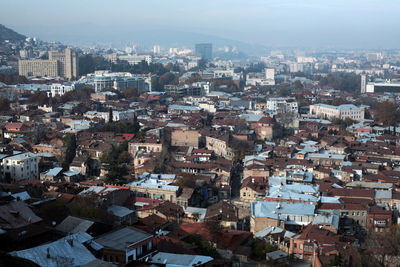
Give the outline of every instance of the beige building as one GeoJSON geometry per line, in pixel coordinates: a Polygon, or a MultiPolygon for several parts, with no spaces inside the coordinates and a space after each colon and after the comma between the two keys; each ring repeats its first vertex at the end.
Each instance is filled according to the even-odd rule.
{"type": "Polygon", "coordinates": [[[177,197],[180,192],[179,187],[180,186],[170,185],[171,182],[164,179],[159,179],[149,177],[138,181],[134,181],[128,184],[131,191],[135,192],[136,196],[149,198],[161,200],[167,200],[173,203],[177,203],[177,197]]]}
{"type": "Polygon", "coordinates": [[[198,131],[194,130],[188,130],[176,129],[171,132],[171,146],[192,146],[196,148],[198,148],[199,140],[199,135],[198,131]]]}
{"type": "Polygon", "coordinates": [[[128,150],[132,157],[134,158],[140,150],[147,153],[153,152],[154,153],[161,153],[163,148],[163,144],[159,139],[155,139],[147,138],[149,139],[138,140],[129,143],[128,146],[128,150]]]}
{"type": "Polygon", "coordinates": [[[40,76],[45,77],[43,76],[55,77],[59,76],[59,62],[56,60],[19,60],[18,64],[19,70],[19,75],[26,76],[40,76]]]}
{"type": "Polygon", "coordinates": [[[213,150],[215,154],[229,160],[232,160],[234,156],[234,152],[232,148],[230,147],[229,146],[228,136],[222,136],[218,138],[209,136],[206,136],[206,148],[209,150],[213,150]]]}
{"type": "Polygon", "coordinates": [[[66,48],[64,52],[53,51],[49,51],[49,60],[19,60],[19,75],[28,76],[44,76],[55,77],[60,76],[69,79],[75,79],[79,78],[79,71],[78,64],[79,66],[78,56],[76,52],[71,50],[70,48],[66,48]]]}
{"type": "Polygon", "coordinates": [[[313,105],[310,105],[310,115],[313,115],[321,118],[328,119],[339,119],[344,120],[348,118],[354,120],[359,121],[364,119],[364,108],[362,107],[358,107],[352,104],[344,104],[339,106],[335,106],[323,104],[317,104],[313,105]]]}

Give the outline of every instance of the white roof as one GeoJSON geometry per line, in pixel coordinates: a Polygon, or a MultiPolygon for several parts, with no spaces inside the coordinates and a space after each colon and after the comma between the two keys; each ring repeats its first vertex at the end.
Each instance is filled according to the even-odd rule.
{"type": "Polygon", "coordinates": [[[18,198],[23,201],[29,200],[31,198],[29,194],[25,191],[22,192],[13,194],[11,195],[16,199],[18,198]]]}
{"type": "Polygon", "coordinates": [[[122,206],[116,205],[112,205],[108,207],[107,211],[111,213],[115,216],[120,217],[124,217],[130,214],[134,213],[134,211],[122,206]]]}
{"type": "Polygon", "coordinates": [[[80,266],[88,263],[94,260],[95,258],[87,248],[82,243],[86,242],[93,239],[93,237],[86,233],[79,232],[75,234],[65,237],[54,242],[35,247],[29,249],[11,252],[11,255],[30,260],[43,267],[64,266],[80,266]],[[50,256],[48,259],[47,255],[49,251],[50,256]]]}
{"type": "Polygon", "coordinates": [[[315,204],[303,203],[279,202],[256,201],[251,203],[251,215],[255,217],[265,217],[269,218],[278,219],[278,213],[280,218],[281,219],[286,220],[286,217],[280,215],[314,215],[315,208],[315,204]]]}
{"type": "Polygon", "coordinates": [[[183,267],[199,265],[203,265],[213,260],[213,258],[208,256],[193,255],[183,254],[177,254],[160,252],[151,257],[152,258],[148,261],[155,264],[165,264],[166,267],[183,267]]]}

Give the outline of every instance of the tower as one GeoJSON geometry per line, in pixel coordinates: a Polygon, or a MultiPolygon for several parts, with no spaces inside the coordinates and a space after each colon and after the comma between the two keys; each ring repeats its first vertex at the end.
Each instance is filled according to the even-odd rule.
{"type": "Polygon", "coordinates": [[[363,74],[361,76],[361,94],[365,94],[366,92],[366,76],[367,75],[363,74]]]}

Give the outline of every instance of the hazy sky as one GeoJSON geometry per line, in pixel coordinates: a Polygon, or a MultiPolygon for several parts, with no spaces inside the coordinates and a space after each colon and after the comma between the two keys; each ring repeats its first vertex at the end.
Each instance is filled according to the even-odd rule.
{"type": "Polygon", "coordinates": [[[28,36],[36,36],[44,40],[79,41],[129,40],[136,41],[129,36],[137,31],[148,31],[150,36],[153,31],[172,30],[205,34],[257,44],[272,46],[286,46],[339,47],[400,48],[400,0],[242,0],[107,0],[70,0],[66,1],[56,0],[2,0],[0,7],[0,23],[12,28],[28,36]]]}

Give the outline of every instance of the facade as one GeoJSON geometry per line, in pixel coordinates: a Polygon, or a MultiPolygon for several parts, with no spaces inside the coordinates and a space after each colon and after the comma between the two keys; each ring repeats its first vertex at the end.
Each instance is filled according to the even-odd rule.
{"type": "Polygon", "coordinates": [[[206,143],[205,147],[210,150],[213,150],[216,155],[221,156],[227,159],[232,160],[234,156],[234,152],[232,148],[229,145],[228,141],[223,139],[223,138],[220,139],[215,137],[207,136],[206,137],[206,143]]]}
{"type": "Polygon", "coordinates": [[[19,60],[19,75],[28,76],[43,76],[56,77],[60,76],[69,79],[77,79],[79,76],[79,71],[78,67],[79,63],[77,53],[69,48],[66,48],[64,52],[54,51],[49,51],[49,60],[19,60]]]}
{"type": "Polygon", "coordinates": [[[17,181],[25,179],[37,179],[39,176],[39,170],[38,166],[39,162],[39,157],[33,153],[28,152],[8,157],[2,159],[2,169],[3,179],[6,181],[17,181]]]}
{"type": "Polygon", "coordinates": [[[103,72],[101,73],[95,73],[93,80],[95,91],[98,92],[104,89],[108,89],[112,88],[119,91],[124,90],[129,87],[134,87],[140,90],[145,90],[145,81],[143,78],[135,76],[129,73],[119,73],[103,72]]]}
{"type": "Polygon", "coordinates": [[[191,146],[197,148],[198,148],[199,142],[199,135],[198,131],[194,130],[193,130],[174,129],[171,133],[171,146],[191,146]]]}
{"type": "Polygon", "coordinates": [[[361,75],[361,94],[365,94],[366,92],[366,82],[367,78],[365,74],[361,75]]]}
{"type": "Polygon", "coordinates": [[[136,157],[134,156],[141,150],[148,153],[152,152],[155,153],[161,153],[163,148],[163,144],[158,140],[146,140],[140,141],[141,140],[129,143],[128,148],[128,150],[132,157],[136,157]]]}
{"type": "Polygon", "coordinates": [[[133,227],[125,227],[102,235],[94,239],[94,241],[102,246],[102,260],[114,263],[122,266],[131,261],[140,259],[148,254],[152,251],[153,247],[153,236],[147,233],[137,229],[133,227]]]}
{"type": "Polygon", "coordinates": [[[117,57],[119,60],[123,60],[128,61],[129,64],[134,65],[139,64],[143,61],[144,61],[148,64],[151,64],[152,62],[152,56],[150,55],[122,55],[117,57]]]}
{"type": "Polygon", "coordinates": [[[51,90],[48,94],[49,97],[61,96],[68,92],[72,91],[75,89],[75,85],[70,83],[66,83],[62,84],[58,83],[56,84],[52,84],[50,88],[51,88],[51,90]]]}
{"type": "Polygon", "coordinates": [[[135,192],[136,196],[162,200],[168,200],[173,203],[177,203],[177,197],[179,190],[179,186],[169,185],[172,181],[150,177],[137,181],[134,181],[128,184],[131,191],[135,192]]]}
{"type": "Polygon", "coordinates": [[[400,93],[400,83],[384,82],[386,83],[367,83],[366,85],[365,92],[368,93],[383,93],[387,92],[396,93],[400,93]]]}
{"type": "Polygon", "coordinates": [[[195,47],[195,54],[203,59],[209,61],[207,60],[212,60],[212,44],[210,43],[203,43],[199,44],[196,44],[195,47]]]}
{"type": "Polygon", "coordinates": [[[310,105],[310,115],[313,115],[321,118],[332,119],[339,119],[344,120],[348,118],[357,121],[364,120],[364,108],[362,107],[358,107],[352,104],[344,104],[339,106],[335,106],[323,104],[313,104],[315,105],[310,105]]]}
{"type": "Polygon", "coordinates": [[[315,208],[315,204],[303,203],[277,202],[257,201],[251,203],[251,209],[250,228],[252,233],[258,232],[270,226],[278,227],[282,226],[289,227],[299,227],[307,225],[312,222],[314,218],[315,208]]]}
{"type": "Polygon", "coordinates": [[[297,114],[298,112],[298,104],[295,98],[293,97],[280,97],[278,98],[269,98],[266,103],[266,109],[272,113],[274,115],[284,113],[293,113],[297,114]]]}
{"type": "Polygon", "coordinates": [[[59,67],[60,63],[56,60],[18,60],[19,75],[26,76],[32,76],[51,77],[55,77],[60,76],[59,69],[59,67]]]}

